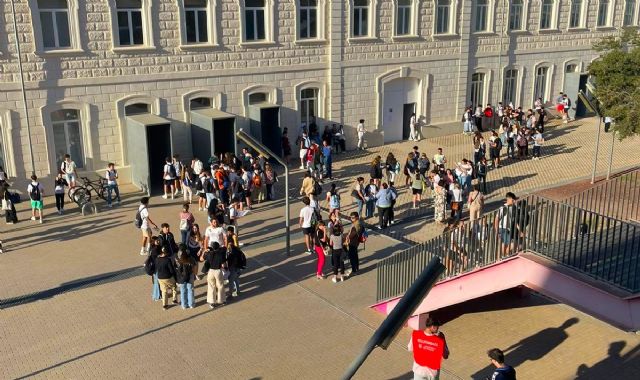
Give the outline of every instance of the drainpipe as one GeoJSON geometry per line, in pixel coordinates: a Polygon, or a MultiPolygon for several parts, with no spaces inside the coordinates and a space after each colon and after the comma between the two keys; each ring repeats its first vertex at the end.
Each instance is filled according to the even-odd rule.
{"type": "Polygon", "coordinates": [[[22,63],[20,44],[17,28],[16,14],[15,9],[15,0],[11,0],[11,6],[13,21],[15,41],[18,63],[21,87],[22,96],[23,104],[23,110],[25,115],[26,123],[28,145],[29,147],[30,161],[32,170],[32,174],[35,174],[35,165],[32,142],[31,135],[29,115],[27,104],[23,70],[22,63]]]}
{"type": "MultiPolygon", "coordinates": [[[[499,41],[498,64],[498,87],[499,91],[498,96],[498,101],[504,101],[504,99],[501,99],[503,91],[504,91],[503,86],[503,71],[501,67],[502,51],[503,41],[503,37],[505,34],[505,28],[507,24],[508,20],[508,9],[509,5],[507,1],[507,5],[503,8],[502,23],[502,30],[500,31],[498,41],[499,41]]],[[[497,3],[498,7],[500,5],[500,1],[498,0],[497,3]]],[[[503,107],[505,106],[503,103],[503,107]]]]}

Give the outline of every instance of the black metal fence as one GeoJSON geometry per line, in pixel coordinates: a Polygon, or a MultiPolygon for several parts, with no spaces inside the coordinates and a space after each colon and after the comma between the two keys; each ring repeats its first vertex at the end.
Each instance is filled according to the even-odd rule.
{"type": "Polygon", "coordinates": [[[455,276],[496,262],[522,251],[529,251],[589,275],[597,279],[631,292],[640,292],[640,226],[605,216],[567,204],[536,196],[528,196],[509,206],[505,206],[474,221],[469,221],[450,228],[441,235],[427,242],[397,253],[377,263],[377,301],[395,297],[404,293],[434,255],[439,256],[447,268],[443,278],[455,276]]]}
{"type": "Polygon", "coordinates": [[[565,200],[565,203],[603,215],[609,216],[621,220],[634,221],[640,224],[640,168],[627,172],[575,195],[565,200]]]}

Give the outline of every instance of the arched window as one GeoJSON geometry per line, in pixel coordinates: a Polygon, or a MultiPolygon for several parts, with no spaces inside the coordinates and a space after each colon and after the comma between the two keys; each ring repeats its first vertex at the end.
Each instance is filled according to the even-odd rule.
{"type": "Polygon", "coordinates": [[[125,106],[125,115],[129,116],[133,115],[150,113],[150,105],[146,103],[136,103],[125,106]]]}
{"type": "Polygon", "coordinates": [[[547,86],[549,75],[549,67],[545,66],[540,66],[536,68],[535,74],[534,91],[534,99],[542,98],[544,104],[547,99],[548,86],[547,86]]]}
{"type": "Polygon", "coordinates": [[[299,108],[300,112],[301,122],[302,123],[308,126],[312,121],[314,121],[318,114],[318,100],[319,88],[305,88],[300,91],[300,101],[299,108]]]}
{"type": "Polygon", "coordinates": [[[63,160],[65,154],[69,154],[76,164],[78,168],[84,168],[84,154],[81,129],[80,111],[75,109],[63,109],[52,112],[50,115],[52,126],[55,154],[57,167],[59,168],[63,160]]]}
{"type": "Polygon", "coordinates": [[[212,108],[213,105],[212,98],[208,97],[197,97],[199,98],[194,98],[190,100],[190,110],[212,108]]]}
{"type": "Polygon", "coordinates": [[[250,105],[264,103],[268,101],[268,94],[263,92],[257,92],[255,93],[251,93],[248,97],[249,106],[250,105]]]}
{"type": "Polygon", "coordinates": [[[524,16],[524,0],[512,0],[510,5],[509,14],[509,30],[520,30],[524,29],[524,22],[523,24],[524,16]]]}
{"type": "Polygon", "coordinates": [[[542,30],[552,29],[553,22],[554,0],[542,0],[541,8],[540,13],[540,20],[539,29],[542,30]]]}
{"type": "Polygon", "coordinates": [[[471,87],[470,100],[472,105],[475,106],[484,105],[485,79],[485,73],[474,73],[471,78],[471,87]]]}

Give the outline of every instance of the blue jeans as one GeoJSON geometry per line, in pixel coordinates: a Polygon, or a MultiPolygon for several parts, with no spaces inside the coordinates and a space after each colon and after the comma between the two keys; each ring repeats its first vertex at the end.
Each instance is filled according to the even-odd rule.
{"type": "Polygon", "coordinates": [[[332,164],[332,160],[330,157],[326,157],[322,160],[324,161],[323,164],[325,172],[324,174],[326,178],[331,178],[332,176],[332,170],[331,166],[332,164]]]}
{"type": "Polygon", "coordinates": [[[466,133],[472,132],[472,126],[470,121],[465,121],[463,124],[463,132],[466,133]]]}
{"type": "Polygon", "coordinates": [[[366,217],[368,218],[373,216],[375,212],[375,199],[372,199],[366,202],[366,217]]]}
{"type": "Polygon", "coordinates": [[[153,277],[152,294],[152,300],[156,301],[161,299],[161,295],[160,288],[157,276],[158,275],[154,273],[153,277]]]}
{"type": "Polygon", "coordinates": [[[358,213],[359,217],[362,217],[362,208],[363,210],[364,203],[361,199],[357,198],[354,198],[354,200],[356,204],[358,209],[358,213]]]}
{"type": "Polygon", "coordinates": [[[181,304],[182,308],[190,307],[194,307],[194,298],[193,283],[189,282],[178,284],[180,290],[181,304]]]}
{"type": "Polygon", "coordinates": [[[229,271],[229,278],[228,276],[229,286],[230,290],[239,293],[239,282],[240,270],[237,268],[230,268],[229,271]]]}
{"type": "Polygon", "coordinates": [[[119,189],[117,184],[110,184],[112,185],[107,185],[107,204],[110,205],[112,204],[112,192],[115,192],[115,194],[117,202],[121,202],[119,191],[119,189]]]}
{"type": "Polygon", "coordinates": [[[180,230],[181,236],[181,240],[182,244],[186,244],[187,243],[188,235],[190,231],[188,230],[180,230]]]}

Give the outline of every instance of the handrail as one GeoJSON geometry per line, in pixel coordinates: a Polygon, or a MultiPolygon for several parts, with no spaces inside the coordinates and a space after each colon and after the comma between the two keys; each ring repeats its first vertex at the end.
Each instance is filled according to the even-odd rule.
{"type": "Polygon", "coordinates": [[[640,226],[573,206],[534,195],[519,200],[512,208],[501,208],[487,214],[475,221],[466,223],[426,242],[396,253],[377,263],[377,301],[395,297],[403,293],[433,256],[439,256],[447,268],[443,278],[451,277],[495,263],[502,259],[526,250],[582,272],[604,282],[633,293],[640,292],[640,226]]]}

